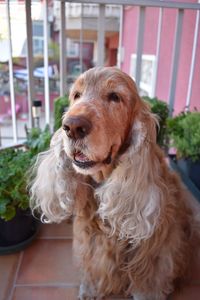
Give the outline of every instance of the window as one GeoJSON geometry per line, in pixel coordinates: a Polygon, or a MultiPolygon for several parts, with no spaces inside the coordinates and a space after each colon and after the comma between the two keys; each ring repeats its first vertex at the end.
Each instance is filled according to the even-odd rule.
{"type": "Polygon", "coordinates": [[[44,47],[44,42],[43,38],[39,37],[33,37],[33,53],[36,55],[43,55],[44,47]]]}
{"type": "MultiPolygon", "coordinates": [[[[140,94],[143,95],[153,97],[154,84],[155,68],[156,59],[155,55],[142,55],[141,75],[140,86],[140,94]]],[[[130,72],[130,76],[134,79],[135,79],[136,71],[136,54],[132,54],[131,57],[130,72]]]]}
{"type": "Polygon", "coordinates": [[[39,21],[33,21],[33,36],[38,36],[42,37],[43,35],[43,23],[39,21]]]}
{"type": "Polygon", "coordinates": [[[79,55],[79,44],[76,42],[70,39],[67,39],[67,53],[68,57],[78,57],[79,55]]]}

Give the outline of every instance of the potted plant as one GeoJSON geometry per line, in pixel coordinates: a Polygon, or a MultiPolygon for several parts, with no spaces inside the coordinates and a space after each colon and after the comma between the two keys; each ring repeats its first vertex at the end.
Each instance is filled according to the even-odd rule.
{"type": "Polygon", "coordinates": [[[152,113],[156,114],[158,117],[159,122],[159,126],[157,129],[157,143],[163,148],[165,148],[167,143],[166,139],[167,135],[166,136],[167,128],[167,120],[169,112],[168,106],[166,102],[159,100],[157,97],[153,98],[152,98],[145,96],[142,98],[150,105],[152,113]]]}
{"type": "Polygon", "coordinates": [[[6,254],[21,250],[31,242],[37,233],[38,222],[31,214],[29,207],[29,197],[27,189],[27,172],[35,160],[37,153],[44,150],[49,146],[50,138],[50,131],[46,127],[44,131],[34,128],[28,132],[28,136],[26,144],[21,146],[20,148],[8,148],[0,151],[0,179],[1,183],[0,188],[0,254],[6,254]]]}
{"type": "Polygon", "coordinates": [[[171,145],[176,148],[176,152],[177,162],[179,167],[185,175],[189,177],[198,188],[200,191],[200,112],[190,112],[186,113],[183,113],[173,118],[168,119],[168,133],[171,141],[171,145]]]}

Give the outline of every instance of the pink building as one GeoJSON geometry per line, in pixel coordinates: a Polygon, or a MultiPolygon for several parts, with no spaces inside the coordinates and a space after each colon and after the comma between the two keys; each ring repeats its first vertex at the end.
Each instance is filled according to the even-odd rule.
{"type": "MultiPolygon", "coordinates": [[[[173,55],[173,50],[176,27],[176,21],[178,10],[174,9],[164,8],[162,12],[162,22],[160,40],[159,57],[156,61],[157,42],[160,8],[146,8],[145,11],[144,40],[143,47],[141,75],[140,89],[142,94],[148,95],[151,97],[155,96],[167,102],[169,101],[170,85],[172,69],[173,55]],[[155,74],[156,62],[157,64],[157,79],[155,82],[155,74]]],[[[184,10],[179,60],[174,102],[174,113],[177,114],[185,109],[189,84],[189,80],[193,48],[194,42],[195,26],[197,18],[197,10],[184,10]]],[[[122,42],[123,56],[121,69],[134,77],[134,70],[136,58],[137,39],[137,35],[139,15],[139,8],[137,7],[130,6],[124,8],[122,42]]],[[[200,111],[200,34],[198,34],[194,73],[192,84],[192,91],[190,99],[190,110],[194,110],[196,108],[200,111]]],[[[190,0],[188,2],[196,2],[198,1],[190,0]]]]}

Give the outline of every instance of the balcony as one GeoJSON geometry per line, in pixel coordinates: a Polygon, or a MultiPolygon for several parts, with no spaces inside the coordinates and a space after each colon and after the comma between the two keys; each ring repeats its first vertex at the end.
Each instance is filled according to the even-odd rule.
{"type": "MultiPolygon", "coordinates": [[[[33,19],[38,18],[36,4],[29,1],[20,1],[21,9],[23,5],[25,17],[27,49],[26,66],[26,78],[21,102],[23,107],[26,107],[27,118],[18,117],[17,86],[13,68],[11,24],[11,16],[9,12],[12,2],[7,7],[7,22],[9,41],[8,47],[9,59],[9,78],[6,79],[6,83],[9,87],[9,93],[3,93],[5,103],[11,103],[6,112],[6,118],[0,122],[2,148],[6,146],[19,144],[25,139],[24,126],[33,127],[32,103],[39,94],[43,103],[43,110],[41,118],[41,126],[48,124],[53,128],[53,100],[59,95],[64,96],[68,89],[66,51],[66,38],[70,38],[76,42],[72,51],[76,53],[77,42],[79,44],[78,57],[78,70],[84,70],[83,45],[88,41],[93,43],[93,63],[99,66],[111,64],[109,58],[106,62],[106,55],[115,56],[116,65],[135,79],[140,94],[155,97],[159,93],[169,105],[171,115],[179,113],[181,110],[200,109],[200,102],[196,100],[199,93],[199,54],[198,50],[199,40],[199,16],[200,4],[192,2],[157,1],[115,0],[110,0],[108,6],[106,1],[93,1],[76,2],[72,1],[55,1],[54,6],[48,7],[48,1],[43,1],[40,13],[40,17],[43,23],[44,34],[43,38],[44,48],[42,71],[43,76],[37,79],[38,69],[34,67],[33,56],[33,36],[32,27],[33,19]],[[56,42],[59,46],[59,63],[56,74],[50,76],[49,71],[50,63],[48,46],[49,40],[49,27],[54,28],[54,35],[56,42]],[[186,45],[185,40],[193,41],[186,45]],[[163,43],[166,38],[169,43],[163,43]],[[166,30],[170,27],[170,31],[166,30]]],[[[64,222],[59,225],[42,225],[38,238],[26,249],[13,255],[0,256],[0,300],[61,300],[66,299],[73,300],[77,299],[78,291],[78,272],[72,262],[72,223],[64,222]]],[[[194,257],[194,261],[191,267],[192,279],[186,283],[182,290],[170,296],[168,300],[198,300],[200,293],[200,257],[194,257]]],[[[116,298],[106,299],[124,299],[120,295],[116,298]]],[[[4,1],[0,1],[0,5],[6,5],[4,1]]],[[[6,88],[4,82],[2,86],[6,88]]]]}
{"type": "MultiPolygon", "coordinates": [[[[32,6],[22,1],[19,5],[20,9],[20,15],[24,17],[23,26],[18,29],[26,40],[27,50],[27,56],[23,57],[23,64],[27,65],[26,81],[19,83],[24,86],[21,109],[28,108],[28,126],[32,127],[32,101],[37,95],[38,82],[43,83],[39,88],[40,95],[44,95],[43,109],[45,114],[44,123],[49,123],[51,113],[50,102],[59,95],[64,95],[69,88],[66,81],[68,74],[66,63],[66,37],[72,48],[68,53],[70,62],[72,55],[76,56],[76,65],[79,70],[84,70],[89,67],[84,63],[84,43],[91,42],[93,54],[90,65],[116,65],[133,77],[142,94],[152,97],[156,96],[168,102],[170,107],[170,113],[175,112],[176,114],[185,109],[200,109],[198,98],[198,73],[195,66],[199,59],[197,48],[199,32],[199,4],[191,3],[179,3],[151,1],[145,4],[134,1],[127,1],[123,8],[120,1],[113,1],[108,5],[101,4],[98,8],[98,1],[93,1],[93,3],[85,2],[81,5],[76,3],[57,1],[51,6],[33,1],[32,6]],[[32,55],[36,45],[41,47],[40,53],[41,59],[40,64],[43,68],[42,78],[36,77],[37,67],[34,71],[36,57],[32,55]],[[35,22],[40,22],[40,30],[44,34],[36,39],[33,35],[31,24],[35,22]],[[54,45],[48,50],[48,45],[50,41],[49,32],[50,28],[53,28],[54,45]],[[50,56],[53,50],[58,57],[56,65],[52,65],[50,56]],[[147,26],[151,26],[151,40],[147,34],[147,26]],[[53,69],[54,75],[49,75],[49,63],[53,69]],[[52,92],[52,87],[56,87],[54,95],[52,92]],[[55,49],[55,45],[60,45],[59,49],[55,49]],[[92,23],[87,23],[91,17],[92,23]],[[35,13],[39,8],[39,15],[35,13]],[[169,18],[171,22],[168,27],[169,18]],[[73,39],[73,44],[69,41],[73,39]],[[187,24],[191,24],[190,28],[187,24]]],[[[17,143],[21,134],[17,133],[17,105],[16,96],[19,86],[14,86],[16,81],[12,58],[13,54],[13,47],[17,40],[15,31],[17,27],[12,25],[9,36],[11,37],[11,29],[14,34],[2,52],[9,58],[10,80],[6,72],[7,79],[2,83],[0,94],[2,103],[6,102],[6,111],[0,111],[0,115],[8,113],[8,117],[12,116],[12,142],[17,143]]],[[[6,18],[6,10],[5,1],[1,1],[0,7],[4,7],[1,14],[4,21],[5,28],[10,26],[8,21],[14,14],[16,3],[11,2],[9,12],[10,18],[6,18]]],[[[3,120],[1,115],[1,127],[3,127],[3,120]]],[[[4,136],[4,127],[2,131],[4,136]]]]}

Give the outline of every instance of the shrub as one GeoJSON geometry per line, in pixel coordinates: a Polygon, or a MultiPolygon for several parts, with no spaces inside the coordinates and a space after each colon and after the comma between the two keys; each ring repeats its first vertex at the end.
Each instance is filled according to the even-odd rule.
{"type": "Polygon", "coordinates": [[[164,102],[155,97],[156,98],[150,98],[146,96],[142,98],[150,105],[152,113],[156,114],[158,116],[159,122],[159,128],[157,128],[157,142],[161,147],[166,146],[166,140],[167,124],[167,120],[169,112],[168,106],[167,103],[164,102]]]}
{"type": "Polygon", "coordinates": [[[10,220],[15,216],[17,207],[23,209],[27,209],[29,205],[29,198],[26,189],[26,171],[30,168],[31,162],[32,157],[30,151],[17,150],[13,149],[7,149],[0,152],[0,179],[1,183],[0,188],[0,217],[6,220],[10,220]]]}
{"type": "Polygon", "coordinates": [[[67,96],[63,96],[65,97],[60,97],[55,100],[54,103],[54,131],[58,130],[61,127],[62,123],[62,118],[63,114],[66,110],[69,105],[69,100],[67,96]]]}
{"type": "Polygon", "coordinates": [[[175,117],[168,120],[168,133],[172,141],[172,146],[176,148],[177,150],[177,156],[180,158],[191,158],[192,162],[200,159],[200,113],[198,112],[189,112],[187,113],[183,113],[175,117]]]}

